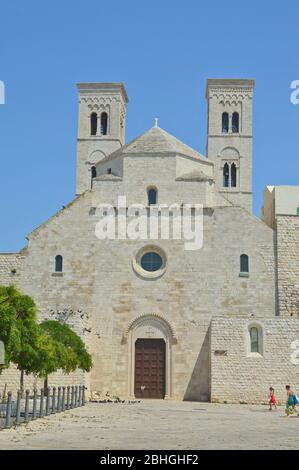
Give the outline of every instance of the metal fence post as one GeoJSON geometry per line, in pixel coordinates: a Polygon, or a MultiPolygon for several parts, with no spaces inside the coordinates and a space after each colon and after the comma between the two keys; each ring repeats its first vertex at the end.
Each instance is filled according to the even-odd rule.
{"type": "Polygon", "coordinates": [[[67,386],[67,401],[66,408],[69,409],[70,407],[70,386],[67,386]]]}
{"type": "Polygon", "coordinates": [[[44,416],[44,390],[45,389],[41,388],[40,395],[40,407],[39,416],[40,418],[44,416]]]}
{"type": "Polygon", "coordinates": [[[22,395],[21,390],[18,390],[17,395],[16,415],[16,424],[19,425],[20,423],[21,404],[22,395]]]}
{"type": "Polygon", "coordinates": [[[74,408],[74,386],[72,386],[71,389],[71,408],[74,408]]]}
{"type": "Polygon", "coordinates": [[[52,402],[52,414],[55,414],[56,412],[56,387],[53,387],[52,402]]]}
{"type": "Polygon", "coordinates": [[[65,391],[66,387],[64,385],[62,388],[62,406],[61,404],[62,408],[62,411],[65,411],[65,391]]]}
{"type": "Polygon", "coordinates": [[[50,413],[50,389],[48,386],[47,390],[46,405],[46,415],[47,417],[50,413]]]}
{"type": "Polygon", "coordinates": [[[12,392],[8,392],[7,397],[6,415],[5,426],[5,428],[10,428],[11,426],[11,421],[12,403],[12,392]]]}
{"type": "Polygon", "coordinates": [[[82,399],[82,406],[86,405],[85,404],[85,387],[83,384],[82,399]]]}
{"type": "Polygon", "coordinates": [[[58,389],[57,404],[57,412],[60,412],[61,410],[61,388],[59,385],[58,389]]]}
{"type": "Polygon", "coordinates": [[[78,405],[78,386],[75,386],[75,407],[79,406],[78,405]]]}
{"type": "Polygon", "coordinates": [[[32,419],[35,420],[37,416],[36,417],[37,413],[37,390],[38,389],[34,388],[33,395],[33,406],[32,419]]]}
{"type": "Polygon", "coordinates": [[[82,396],[82,387],[80,384],[79,389],[78,404],[79,408],[81,406],[82,396]]]}
{"type": "Polygon", "coordinates": [[[25,413],[24,422],[27,423],[29,422],[29,398],[30,390],[27,389],[26,391],[25,402],[25,413]]]}

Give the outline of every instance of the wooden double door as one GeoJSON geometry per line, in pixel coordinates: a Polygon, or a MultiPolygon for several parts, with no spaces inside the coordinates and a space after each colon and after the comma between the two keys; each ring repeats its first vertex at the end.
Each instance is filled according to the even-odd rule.
{"type": "Polygon", "coordinates": [[[166,359],[166,347],[164,339],[138,339],[135,344],[135,388],[134,392],[136,398],[151,398],[164,399],[165,395],[165,377],[166,367],[165,363],[166,359]]]}

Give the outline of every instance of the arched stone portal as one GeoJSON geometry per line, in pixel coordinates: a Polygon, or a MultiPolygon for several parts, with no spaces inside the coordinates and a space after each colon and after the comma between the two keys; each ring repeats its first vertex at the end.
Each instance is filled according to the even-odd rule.
{"type": "Polygon", "coordinates": [[[166,319],[158,315],[151,314],[147,315],[142,315],[136,318],[130,323],[124,336],[128,346],[128,394],[131,398],[135,397],[134,388],[135,390],[135,348],[137,340],[150,339],[163,340],[165,343],[165,394],[164,398],[167,399],[172,397],[172,346],[176,343],[176,339],[173,328],[166,319]]]}

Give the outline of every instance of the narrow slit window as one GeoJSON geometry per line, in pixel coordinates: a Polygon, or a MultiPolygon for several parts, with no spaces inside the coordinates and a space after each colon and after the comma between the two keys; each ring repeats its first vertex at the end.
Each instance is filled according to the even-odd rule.
{"type": "Polygon", "coordinates": [[[96,135],[97,133],[97,113],[92,113],[90,117],[90,131],[91,135],[96,135]]]}
{"type": "Polygon", "coordinates": [[[63,268],[63,259],[61,255],[57,255],[55,258],[55,272],[62,272],[63,268]]]}
{"type": "Polygon", "coordinates": [[[104,111],[101,115],[101,135],[107,135],[108,131],[108,114],[105,112],[104,111]]]}
{"type": "Polygon", "coordinates": [[[234,112],[232,116],[232,132],[235,133],[239,133],[239,114],[240,113],[234,112]]]}
{"type": "Polygon", "coordinates": [[[240,272],[243,273],[249,273],[249,259],[248,255],[244,254],[243,253],[240,257],[240,272]]]}
{"type": "Polygon", "coordinates": [[[92,166],[91,169],[91,178],[95,178],[97,175],[96,167],[94,166],[92,166]]]}
{"type": "Polygon", "coordinates": [[[157,204],[157,190],[153,188],[150,188],[148,191],[148,205],[153,205],[157,204]]]}
{"type": "Polygon", "coordinates": [[[232,163],[231,168],[231,187],[236,187],[237,185],[237,173],[236,164],[234,163],[232,163]]]}
{"type": "Polygon", "coordinates": [[[225,187],[229,187],[230,181],[229,174],[230,176],[230,169],[228,163],[225,163],[223,169],[223,186],[225,187]]]}
{"type": "Polygon", "coordinates": [[[226,134],[227,133],[229,132],[229,114],[226,112],[225,111],[222,115],[222,133],[226,134]]]}
{"type": "Polygon", "coordinates": [[[253,327],[251,328],[250,329],[250,349],[251,353],[258,353],[259,351],[259,335],[258,328],[254,327],[253,327]]]}

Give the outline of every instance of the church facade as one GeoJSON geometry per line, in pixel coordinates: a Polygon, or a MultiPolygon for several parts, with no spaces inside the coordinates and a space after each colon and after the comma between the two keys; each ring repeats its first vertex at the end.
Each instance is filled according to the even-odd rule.
{"type": "MultiPolygon", "coordinates": [[[[88,375],[79,371],[67,378],[58,373],[49,379],[52,383],[84,382],[89,390],[124,397],[155,398],[224,402],[261,402],[266,400],[268,388],[274,385],[279,399],[284,400],[284,385],[290,383],[295,389],[299,381],[299,186],[266,186],[261,220],[252,214],[252,109],[254,80],[212,79],[207,81],[206,94],[208,109],[207,154],[203,156],[159,127],[157,123],[142,135],[125,145],[126,110],[128,99],[124,85],[116,83],[82,83],[78,85],[79,105],[76,196],[72,202],[27,236],[28,243],[20,253],[0,253],[0,284],[13,284],[35,299],[41,319],[49,318],[67,321],[84,339],[93,357],[93,369],[88,375]],[[145,208],[145,217],[149,218],[151,209],[156,209],[160,221],[163,207],[191,205],[191,219],[195,217],[195,206],[202,206],[202,247],[188,251],[182,238],[158,236],[149,239],[120,236],[120,224],[115,225],[116,238],[100,238],[97,234],[100,207],[106,205],[119,214],[119,197],[126,198],[122,216],[130,223],[133,216],[130,207],[139,204],[145,208]]],[[[9,388],[17,387],[18,373],[12,367],[0,374],[0,387],[7,383],[9,388]]],[[[28,384],[36,379],[27,377],[28,384]]]]}

